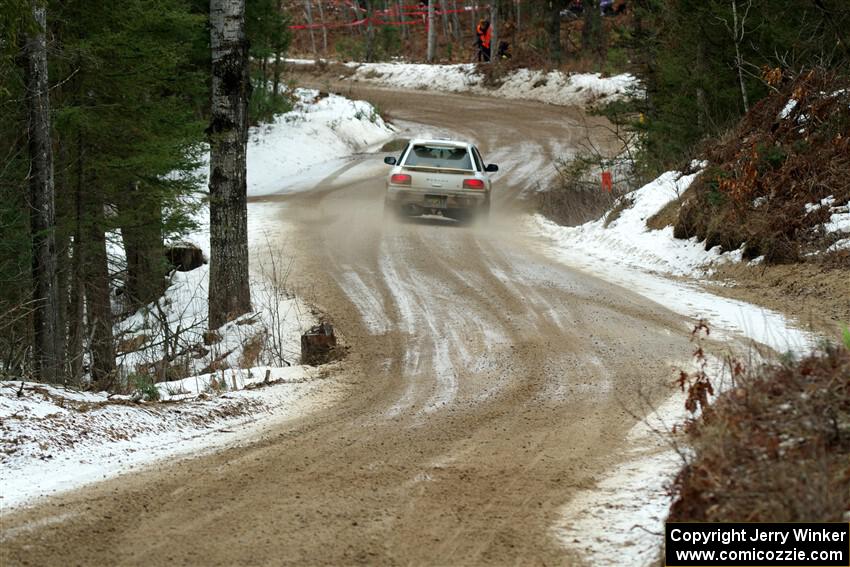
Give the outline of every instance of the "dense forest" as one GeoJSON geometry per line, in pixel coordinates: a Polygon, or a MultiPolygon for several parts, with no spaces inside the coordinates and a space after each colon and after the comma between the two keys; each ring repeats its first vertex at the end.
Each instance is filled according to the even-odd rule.
{"type": "MultiPolygon", "coordinates": [[[[196,174],[210,147],[231,150],[210,91],[218,77],[230,78],[232,60],[224,59],[225,72],[215,73],[211,48],[210,3],[194,0],[103,2],[41,2],[37,0],[6,3],[3,8],[0,71],[0,156],[0,227],[0,345],[3,374],[76,384],[88,377],[100,387],[110,387],[115,377],[114,320],[155,299],[163,291],[170,266],[164,248],[192,226],[193,214],[204,198],[206,181],[196,174]],[[121,250],[127,261],[117,272],[109,256],[121,250]]],[[[289,41],[286,15],[275,0],[248,0],[242,20],[249,39],[237,42],[243,52],[250,43],[250,57],[280,59],[289,41]]],[[[244,53],[246,76],[240,88],[254,123],[287,108],[288,100],[271,80],[272,64],[256,66],[253,91],[248,80],[248,53],[244,53]]],[[[230,145],[244,145],[247,121],[230,145]]],[[[233,305],[224,304],[219,318],[232,315],[233,305]]],[[[227,8],[245,3],[225,2],[227,8]]]]}

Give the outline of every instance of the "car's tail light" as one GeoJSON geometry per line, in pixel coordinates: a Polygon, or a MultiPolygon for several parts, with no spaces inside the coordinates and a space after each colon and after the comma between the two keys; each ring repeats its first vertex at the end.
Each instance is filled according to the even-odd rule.
{"type": "Polygon", "coordinates": [[[464,179],[463,184],[463,188],[467,189],[484,190],[485,186],[484,182],[479,179],[471,178],[469,179],[464,179]]]}
{"type": "Polygon", "coordinates": [[[396,185],[411,185],[411,176],[406,174],[393,174],[390,179],[390,183],[396,185]]]}

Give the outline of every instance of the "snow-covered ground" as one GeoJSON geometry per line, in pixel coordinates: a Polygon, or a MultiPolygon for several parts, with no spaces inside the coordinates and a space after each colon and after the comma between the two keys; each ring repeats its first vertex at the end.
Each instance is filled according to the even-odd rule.
{"type": "Polygon", "coordinates": [[[249,197],[287,193],[312,187],[316,178],[322,178],[322,172],[330,173],[338,167],[341,161],[354,154],[378,147],[393,137],[394,129],[385,123],[374,107],[366,101],[355,101],[333,94],[322,96],[316,89],[295,89],[297,103],[292,111],[276,117],[273,123],[252,128],[249,134],[247,183],[249,197]]]}
{"type": "MultiPolygon", "coordinates": [[[[567,74],[560,71],[546,71],[530,69],[519,69],[508,72],[496,85],[487,85],[476,63],[442,65],[395,62],[391,63],[346,63],[355,70],[350,79],[374,83],[398,88],[450,92],[465,92],[502,98],[531,100],[560,105],[576,105],[581,106],[614,100],[628,95],[640,88],[637,79],[628,73],[604,78],[600,73],[579,73],[567,74]]],[[[287,61],[293,65],[313,64],[313,61],[292,59],[287,61]]]]}
{"type": "MultiPolygon", "coordinates": [[[[197,453],[250,438],[272,424],[292,419],[329,404],[340,394],[340,387],[315,368],[298,365],[301,334],[318,321],[309,308],[285,289],[289,260],[277,254],[268,241],[268,232],[279,232],[280,203],[253,200],[248,206],[253,312],[216,330],[218,337],[206,336],[208,265],[186,272],[175,272],[164,296],[116,325],[116,335],[120,337],[118,363],[121,376],[127,377],[131,393],[124,395],[78,391],[31,383],[0,381],[0,512],[29,503],[38,497],[71,489],[150,464],[158,460],[197,453]],[[163,356],[168,341],[168,353],[181,361],[184,378],[153,384],[143,377],[163,356]]],[[[394,131],[369,103],[334,95],[320,96],[316,90],[296,89],[297,103],[294,110],[250,131],[247,160],[249,197],[285,193],[306,189],[358,152],[368,151],[394,137],[394,131]]],[[[184,238],[209,255],[208,221],[205,208],[198,213],[198,229],[184,238]]],[[[120,265],[123,253],[115,240],[110,253],[120,265]]],[[[208,177],[208,165],[198,175],[208,177]]]]}
{"type": "MultiPolygon", "coordinates": [[[[722,254],[716,249],[706,251],[701,241],[673,239],[672,227],[650,231],[645,222],[671,201],[680,197],[697,175],[668,172],[626,197],[632,203],[605,227],[604,218],[576,227],[561,227],[539,216],[530,217],[525,230],[547,242],[546,254],[646,297],[688,318],[708,320],[712,338],[727,338],[734,341],[751,340],[781,352],[807,353],[817,345],[817,337],[796,327],[781,314],[747,303],[710,294],[694,283],[669,276],[687,276],[698,280],[719,263],[742,261],[739,252],[722,254]]],[[[666,489],[683,462],[670,445],[671,438],[662,434],[684,418],[683,399],[677,393],[648,417],[650,425],[639,423],[626,439],[632,450],[592,488],[582,491],[562,508],[562,517],[553,527],[554,535],[566,546],[582,553],[590,565],[653,565],[663,538],[663,524],[670,502],[666,489]],[[611,554],[612,548],[617,550],[616,559],[611,554]]]]}
{"type": "Polygon", "coordinates": [[[104,392],[83,393],[34,383],[0,382],[0,512],[31,503],[37,499],[141,468],[157,461],[195,455],[255,438],[268,428],[333,404],[340,392],[338,385],[322,378],[320,371],[302,366],[289,368],[258,367],[247,370],[230,370],[157,385],[163,400],[184,399],[180,402],[133,402],[126,396],[110,396],[104,392]],[[270,384],[263,384],[268,369],[270,384]]]}
{"type": "Polygon", "coordinates": [[[549,236],[559,247],[586,258],[612,264],[679,276],[702,276],[715,263],[740,261],[741,253],[721,254],[719,247],[706,252],[703,243],[694,238],[687,240],[674,239],[672,225],[656,231],[647,228],[646,221],[670,202],[680,198],[699,173],[685,175],[671,170],[639,189],[620,198],[626,202],[619,216],[606,224],[607,216],[576,227],[562,227],[538,215],[535,220],[539,223],[540,232],[549,236]]]}
{"type": "Polygon", "coordinates": [[[829,208],[830,215],[829,220],[821,225],[822,230],[827,234],[836,234],[838,238],[827,250],[827,252],[834,252],[842,250],[850,250],[850,237],[844,237],[850,233],[850,202],[839,204],[833,196],[829,196],[816,203],[809,203],[805,204],[804,209],[805,214],[810,214],[818,211],[825,207],[829,208]]]}

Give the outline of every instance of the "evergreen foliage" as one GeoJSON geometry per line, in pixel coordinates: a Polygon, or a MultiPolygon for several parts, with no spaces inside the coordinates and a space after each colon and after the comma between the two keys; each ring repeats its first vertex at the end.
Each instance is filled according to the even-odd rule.
{"type": "MultiPolygon", "coordinates": [[[[210,101],[209,1],[203,0],[46,0],[48,28],[47,39],[56,187],[56,235],[62,306],[62,333],[68,349],[67,380],[79,381],[87,374],[108,387],[114,379],[114,347],[111,326],[116,305],[125,313],[156,298],[163,289],[168,266],[162,250],[165,243],[178,239],[193,226],[194,213],[201,204],[205,182],[196,172],[206,151],[204,130],[208,121],[210,101]]],[[[23,37],[33,29],[30,0],[8,0],[0,11],[0,278],[0,373],[31,376],[32,315],[31,236],[26,186],[29,173],[27,99],[21,47],[23,37]]],[[[289,45],[288,18],[277,0],[249,0],[251,53],[261,63],[257,80],[267,87],[272,70],[265,63],[270,56],[281,56],[289,45]]],[[[258,115],[268,120],[274,113],[288,110],[286,97],[269,95],[258,115]]]]}
{"type": "Polygon", "coordinates": [[[845,0],[821,0],[806,3],[790,0],[637,0],[631,4],[634,14],[634,25],[628,41],[633,63],[646,88],[646,97],[630,109],[643,115],[634,125],[644,131],[642,163],[651,173],[670,167],[693,153],[694,146],[707,137],[722,133],[738,120],[745,110],[741,81],[750,106],[767,94],[770,89],[761,76],[765,68],[780,68],[792,72],[815,65],[846,68],[850,59],[850,15],[845,0]],[[736,36],[740,57],[736,56],[736,36]]]}
{"type": "Polygon", "coordinates": [[[289,26],[291,20],[286,12],[280,11],[280,0],[246,0],[246,33],[250,41],[250,55],[254,61],[255,68],[252,74],[252,81],[255,87],[252,91],[249,106],[249,120],[251,124],[267,122],[275,115],[289,111],[292,107],[291,98],[280,89],[278,82],[274,79],[280,72],[280,56],[287,51],[292,38],[289,26]]]}

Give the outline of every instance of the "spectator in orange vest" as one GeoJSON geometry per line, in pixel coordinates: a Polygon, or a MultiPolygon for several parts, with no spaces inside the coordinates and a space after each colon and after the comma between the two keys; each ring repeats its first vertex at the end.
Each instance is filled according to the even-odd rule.
{"type": "Polygon", "coordinates": [[[477,40],[477,45],[479,49],[478,56],[478,62],[482,61],[489,62],[491,55],[491,48],[490,48],[492,33],[489,20],[482,19],[476,28],[477,40]]]}

